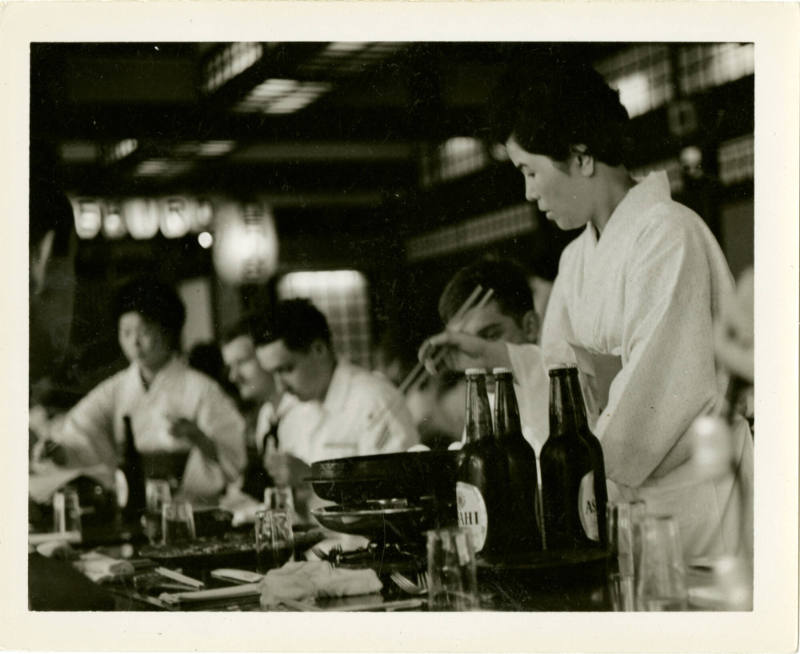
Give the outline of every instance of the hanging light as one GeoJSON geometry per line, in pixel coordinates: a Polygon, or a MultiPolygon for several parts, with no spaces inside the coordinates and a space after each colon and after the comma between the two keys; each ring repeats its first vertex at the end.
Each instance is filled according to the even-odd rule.
{"type": "Polygon", "coordinates": [[[214,211],[211,201],[205,198],[194,199],[194,210],[191,214],[193,218],[191,228],[193,232],[198,233],[210,230],[213,220],[214,211]]]}
{"type": "Polygon", "coordinates": [[[213,260],[218,274],[223,281],[233,284],[252,283],[260,283],[265,281],[276,271],[278,258],[278,242],[272,214],[269,208],[259,202],[242,205],[227,201],[216,210],[216,231],[214,241],[213,260]]]}
{"type": "Polygon", "coordinates": [[[185,236],[188,231],[190,226],[189,208],[189,202],[185,199],[181,197],[173,197],[165,200],[161,203],[160,222],[160,228],[163,235],[168,238],[179,238],[185,236]]]}
{"type": "Polygon", "coordinates": [[[110,239],[118,239],[122,237],[126,234],[126,229],[119,204],[115,201],[106,201],[104,210],[102,227],[104,236],[110,239]]]}
{"type": "Polygon", "coordinates": [[[76,231],[80,239],[92,239],[99,233],[102,223],[102,214],[100,204],[96,199],[78,199],[73,206],[76,231]]]}
{"type": "Polygon", "coordinates": [[[133,237],[140,240],[152,238],[158,232],[159,224],[158,208],[155,200],[140,198],[132,198],[125,201],[122,206],[123,217],[128,230],[133,237]]]}
{"type": "Polygon", "coordinates": [[[210,248],[213,244],[214,240],[213,235],[209,232],[205,231],[198,234],[198,244],[204,249],[210,248]]]}

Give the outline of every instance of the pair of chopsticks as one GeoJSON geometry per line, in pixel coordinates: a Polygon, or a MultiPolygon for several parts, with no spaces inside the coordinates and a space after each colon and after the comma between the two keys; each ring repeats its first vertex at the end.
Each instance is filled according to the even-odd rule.
{"type": "Polygon", "coordinates": [[[203,582],[164,567],[156,567],[154,571],[158,574],[164,577],[198,590],[203,589],[205,585],[203,582]]]}
{"type": "MultiPolygon", "coordinates": [[[[461,322],[466,314],[473,309],[479,309],[486,305],[493,295],[493,289],[489,289],[481,296],[483,290],[482,286],[478,285],[459,308],[447,324],[446,330],[453,331],[459,331],[462,326],[461,322]]],[[[403,396],[423,383],[428,373],[424,363],[419,361],[398,387],[403,396]]],[[[433,353],[432,360],[435,366],[443,360],[447,348],[439,348],[433,353]]]]}

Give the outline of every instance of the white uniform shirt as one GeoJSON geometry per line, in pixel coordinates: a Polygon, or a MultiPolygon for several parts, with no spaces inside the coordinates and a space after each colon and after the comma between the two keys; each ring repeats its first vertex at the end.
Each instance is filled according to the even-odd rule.
{"type": "Polygon", "coordinates": [[[137,366],[133,364],[102,382],[89,393],[67,414],[61,430],[53,438],[65,447],[69,464],[83,466],[103,463],[113,470],[117,465],[117,452],[123,450],[125,437],[123,416],[130,415],[136,448],[141,452],[190,452],[182,478],[182,489],[189,499],[209,498],[222,491],[226,483],[236,478],[245,465],[244,422],[232,402],[212,379],[193,369],[176,357],[159,370],[146,390],[137,366]],[[200,451],[184,439],[175,438],[169,434],[169,418],[186,418],[194,422],[216,445],[219,463],[212,462],[203,457],[200,451]]]}
{"type": "MultiPolygon", "coordinates": [[[[618,493],[627,498],[640,497],[648,503],[648,510],[673,514],[677,519],[687,557],[709,555],[735,549],[739,540],[739,525],[743,515],[741,496],[731,475],[711,483],[698,478],[691,462],[692,446],[688,431],[693,419],[718,407],[727,382],[715,366],[712,317],[717,313],[722,295],[732,290],[732,277],[721,250],[703,221],[686,207],[671,200],[666,173],[653,173],[630,190],[612,214],[599,241],[591,224],[564,250],[543,325],[542,346],[547,363],[577,363],[581,374],[592,429],[602,443],[611,496],[618,493]]],[[[548,383],[541,352],[535,353],[535,345],[509,349],[517,379],[544,374],[543,378],[529,382],[538,388],[548,383]],[[524,366],[525,352],[531,356],[524,366]]],[[[739,462],[741,493],[752,493],[752,439],[743,419],[735,431],[734,451],[739,462]]]]}
{"type": "Polygon", "coordinates": [[[338,361],[323,402],[303,402],[289,412],[281,422],[279,428],[280,449],[310,464],[317,460],[405,451],[420,440],[403,396],[388,380],[381,376],[344,361],[338,361]]]}

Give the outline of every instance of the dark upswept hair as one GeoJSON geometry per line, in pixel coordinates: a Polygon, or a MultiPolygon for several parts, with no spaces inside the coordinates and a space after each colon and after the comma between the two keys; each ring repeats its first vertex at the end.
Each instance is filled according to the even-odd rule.
{"type": "Polygon", "coordinates": [[[510,316],[519,323],[527,312],[534,310],[533,296],[524,269],[514,261],[491,258],[484,258],[459,270],[449,281],[440,297],[438,308],[441,319],[445,324],[449,321],[479,284],[483,289],[482,294],[490,288],[493,292],[492,299],[497,302],[502,312],[510,316]]]}
{"type": "Polygon", "coordinates": [[[262,344],[283,340],[285,345],[289,350],[307,352],[314,341],[320,340],[330,347],[332,344],[330,330],[324,314],[307,299],[291,299],[281,301],[276,305],[272,318],[271,324],[259,336],[257,343],[262,344]]]}
{"type": "Polygon", "coordinates": [[[494,142],[504,143],[511,137],[528,152],[547,156],[561,162],[568,160],[572,146],[583,144],[596,159],[612,166],[624,163],[628,149],[628,113],[620,101],[618,92],[611,88],[600,74],[586,63],[571,61],[564,58],[538,55],[525,60],[522,64],[509,68],[493,95],[490,137],[494,142]]]}
{"type": "Polygon", "coordinates": [[[143,276],[126,283],[117,293],[112,306],[114,321],[118,322],[122,315],[129,312],[137,312],[147,320],[156,324],[163,330],[167,337],[170,347],[176,351],[180,349],[180,337],[186,316],[185,306],[174,288],[162,280],[148,276],[143,276]]]}

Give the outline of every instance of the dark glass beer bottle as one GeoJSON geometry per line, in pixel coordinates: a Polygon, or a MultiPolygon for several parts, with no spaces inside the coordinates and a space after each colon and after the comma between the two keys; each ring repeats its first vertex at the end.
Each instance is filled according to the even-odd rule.
{"type": "Polygon", "coordinates": [[[459,454],[456,489],[459,525],[471,529],[475,551],[490,555],[504,551],[506,544],[505,534],[508,528],[507,503],[507,466],[505,458],[494,437],[491,410],[486,389],[486,370],[469,368],[466,372],[467,385],[466,402],[466,440],[459,454]]]}
{"type": "Polygon", "coordinates": [[[146,487],[144,465],[141,455],[135,445],[133,429],[130,416],[123,416],[125,439],[121,469],[125,477],[128,489],[127,501],[122,510],[122,516],[125,522],[138,524],[146,509],[146,487]]]}
{"type": "Polygon", "coordinates": [[[598,440],[588,428],[585,408],[576,367],[561,367],[549,370],[550,384],[549,408],[550,434],[540,454],[544,532],[546,549],[576,549],[607,544],[605,515],[607,494],[602,449],[598,440]]]}
{"type": "Polygon", "coordinates": [[[492,370],[496,381],[495,400],[495,433],[500,449],[505,455],[508,467],[509,506],[511,530],[509,534],[509,546],[513,551],[526,552],[540,550],[542,546],[537,510],[538,480],[536,458],[533,449],[523,436],[519,410],[515,394],[512,373],[508,368],[496,368],[492,370]]]}

